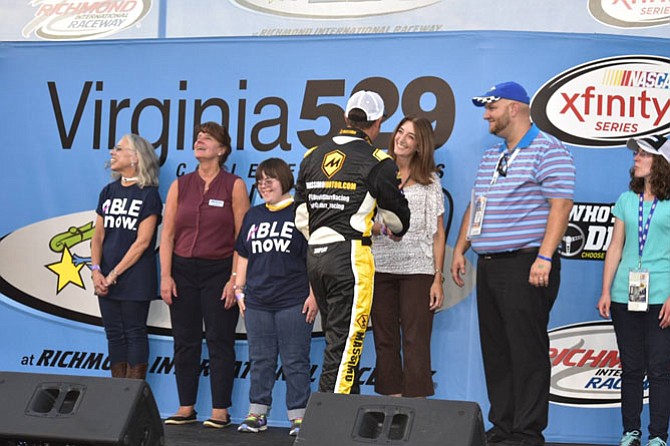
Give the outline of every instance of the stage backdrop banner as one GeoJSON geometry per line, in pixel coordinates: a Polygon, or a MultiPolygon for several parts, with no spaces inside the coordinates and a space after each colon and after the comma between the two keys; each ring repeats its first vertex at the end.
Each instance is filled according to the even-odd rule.
{"type": "Polygon", "coordinates": [[[288,36],[323,36],[334,38],[344,35],[363,34],[425,33],[432,32],[482,30],[612,34],[667,38],[670,25],[670,7],[666,0],[566,0],[542,3],[517,0],[494,2],[487,0],[332,0],[324,1],[300,0],[197,0],[197,7],[192,0],[100,0],[96,1],[74,0],[2,0],[0,7],[0,40],[49,40],[56,41],[79,40],[243,36],[267,37],[288,36]]]}
{"type": "MultiPolygon", "coordinates": [[[[523,84],[532,95],[533,120],[565,141],[575,158],[578,174],[575,203],[563,244],[562,285],[550,322],[552,377],[550,420],[546,435],[549,442],[614,443],[621,432],[619,410],[620,366],[611,324],[600,320],[595,308],[600,291],[604,253],[612,233],[611,205],[627,187],[632,156],[624,146],[627,137],[670,132],[670,41],[661,38],[575,34],[488,31],[338,37],[249,38],[0,43],[2,158],[0,240],[0,334],[4,340],[1,370],[99,376],[109,376],[106,342],[90,277],[90,242],[98,193],[110,179],[108,150],[127,132],[137,132],[154,143],[161,162],[160,191],[164,198],[170,183],[196,166],[192,151],[194,125],[207,119],[222,122],[230,128],[234,148],[227,167],[245,180],[254,204],[261,202],[253,186],[256,165],[268,157],[282,157],[296,170],[306,150],[334,134],[342,126],[345,101],[353,91],[363,88],[379,91],[385,100],[387,116],[376,144],[383,148],[396,123],[406,114],[425,114],[435,125],[438,147],[436,152],[446,204],[447,265],[482,152],[497,140],[471,100],[497,82],[513,80],[523,84]]],[[[447,304],[435,318],[432,347],[435,398],[475,401],[488,410],[479,345],[473,271],[476,256],[470,252],[466,287],[460,290],[446,280],[447,304]]],[[[166,305],[159,300],[152,304],[150,319],[150,359],[148,379],[163,417],[178,407],[174,378],[173,347],[166,305]]],[[[238,326],[237,369],[231,414],[237,423],[247,414],[249,367],[243,320],[238,326]]],[[[373,394],[375,359],[372,332],[367,333],[361,364],[362,392],[373,394]]],[[[284,379],[278,371],[270,423],[286,427],[284,379]]],[[[312,342],[313,390],[317,387],[324,343],[317,325],[312,342]]],[[[210,404],[206,348],[197,411],[207,414],[210,404]]]]}

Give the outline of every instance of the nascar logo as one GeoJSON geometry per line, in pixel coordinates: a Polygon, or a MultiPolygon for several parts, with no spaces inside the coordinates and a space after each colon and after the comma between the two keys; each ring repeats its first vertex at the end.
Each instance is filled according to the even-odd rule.
{"type": "Polygon", "coordinates": [[[592,61],[565,71],[543,85],[533,99],[531,109],[532,117],[539,127],[565,142],[581,146],[611,147],[625,145],[627,138],[670,132],[670,59],[657,56],[622,56],[592,61]]]}

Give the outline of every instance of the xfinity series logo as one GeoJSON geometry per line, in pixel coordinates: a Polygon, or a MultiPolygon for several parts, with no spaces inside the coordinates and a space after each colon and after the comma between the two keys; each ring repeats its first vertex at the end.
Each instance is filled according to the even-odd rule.
{"type": "MultiPolygon", "coordinates": [[[[585,407],[615,407],[620,405],[621,375],[620,360],[615,335],[611,322],[591,322],[562,327],[549,331],[550,346],[551,374],[550,401],[562,405],[585,407]]],[[[645,379],[645,399],[648,395],[648,386],[645,379]]]]}
{"type": "MultiPolygon", "coordinates": [[[[327,19],[340,18],[350,18],[383,15],[421,8],[438,2],[440,0],[385,0],[381,2],[377,0],[360,0],[354,1],[342,0],[230,0],[235,4],[251,10],[280,16],[327,19]]],[[[372,25],[369,32],[378,32],[372,25]]]]}
{"type": "Polygon", "coordinates": [[[32,0],[29,5],[37,7],[34,19],[23,28],[22,33],[25,38],[29,37],[31,32],[35,32],[36,36],[46,40],[79,40],[105,37],[114,34],[138,23],[147,15],[151,8],[152,0],[102,0],[98,1],[32,0]]]}
{"type": "Polygon", "coordinates": [[[597,260],[604,260],[607,249],[611,240],[614,221],[612,213],[613,204],[583,203],[575,203],[570,213],[568,226],[561,242],[560,251],[563,257],[578,259],[597,260]]]}
{"type": "Polygon", "coordinates": [[[532,117],[539,127],[564,141],[575,145],[607,147],[624,145],[629,137],[639,137],[658,133],[665,134],[670,130],[670,59],[656,56],[623,56],[593,61],[570,69],[560,74],[543,85],[532,100],[532,117]]]}
{"type": "Polygon", "coordinates": [[[588,8],[591,15],[597,20],[602,23],[613,27],[626,28],[640,28],[666,25],[670,23],[670,4],[664,0],[655,1],[645,0],[588,0],[588,8]]]}

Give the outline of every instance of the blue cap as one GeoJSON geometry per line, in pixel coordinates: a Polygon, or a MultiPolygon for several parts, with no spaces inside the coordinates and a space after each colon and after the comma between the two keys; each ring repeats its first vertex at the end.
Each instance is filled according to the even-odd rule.
{"type": "Polygon", "coordinates": [[[529,97],[525,89],[519,84],[511,81],[497,84],[488,90],[487,92],[480,96],[476,96],[472,98],[472,101],[475,106],[482,107],[490,103],[495,102],[501,99],[506,99],[521,102],[527,104],[531,103],[529,97]]]}

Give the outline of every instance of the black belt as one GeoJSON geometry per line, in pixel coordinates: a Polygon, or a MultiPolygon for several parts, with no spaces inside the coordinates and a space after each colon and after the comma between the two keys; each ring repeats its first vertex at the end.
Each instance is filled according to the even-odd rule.
{"type": "Polygon", "coordinates": [[[521,254],[536,254],[540,251],[538,247],[534,247],[530,248],[524,248],[517,250],[501,252],[480,254],[480,257],[486,260],[498,259],[505,258],[514,257],[521,254]]]}

